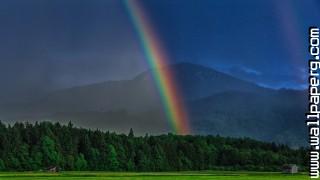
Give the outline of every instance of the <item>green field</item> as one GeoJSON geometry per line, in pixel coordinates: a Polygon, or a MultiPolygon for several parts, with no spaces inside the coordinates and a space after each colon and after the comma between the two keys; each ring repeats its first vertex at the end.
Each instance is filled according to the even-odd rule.
{"type": "Polygon", "coordinates": [[[304,180],[309,179],[307,175],[303,174],[293,175],[286,175],[279,173],[269,173],[247,172],[218,172],[189,172],[167,173],[122,173],[100,172],[73,172],[51,173],[32,172],[16,173],[11,172],[9,173],[0,173],[0,180],[6,180],[4,179],[15,180],[47,180],[45,179],[54,180],[117,180],[145,180],[149,179],[170,180],[195,180],[202,179],[225,180],[304,180]]]}

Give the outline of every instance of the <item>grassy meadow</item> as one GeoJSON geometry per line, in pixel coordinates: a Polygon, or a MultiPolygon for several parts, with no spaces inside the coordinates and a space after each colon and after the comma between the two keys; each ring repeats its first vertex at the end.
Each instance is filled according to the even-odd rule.
{"type": "Polygon", "coordinates": [[[306,174],[290,175],[283,174],[279,173],[269,173],[247,172],[216,172],[192,172],[160,173],[129,173],[121,172],[117,173],[109,172],[69,172],[53,173],[31,172],[16,173],[12,172],[4,173],[6,172],[0,173],[0,180],[48,180],[111,180],[147,180],[151,179],[168,180],[196,180],[200,179],[227,180],[304,180],[309,179],[306,174]]]}

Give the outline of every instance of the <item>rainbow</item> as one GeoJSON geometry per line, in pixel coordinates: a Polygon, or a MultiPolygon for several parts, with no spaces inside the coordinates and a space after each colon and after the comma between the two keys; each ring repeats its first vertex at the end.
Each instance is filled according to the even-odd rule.
{"type": "Polygon", "coordinates": [[[165,52],[161,46],[161,44],[157,36],[148,20],[146,15],[144,12],[143,7],[139,4],[137,0],[125,0],[125,5],[127,10],[135,29],[138,33],[139,38],[149,66],[151,66],[152,70],[152,75],[160,94],[164,109],[168,120],[171,127],[175,133],[184,135],[185,134],[190,134],[190,130],[188,120],[187,112],[183,102],[176,85],[172,71],[168,65],[168,58],[165,52]]]}

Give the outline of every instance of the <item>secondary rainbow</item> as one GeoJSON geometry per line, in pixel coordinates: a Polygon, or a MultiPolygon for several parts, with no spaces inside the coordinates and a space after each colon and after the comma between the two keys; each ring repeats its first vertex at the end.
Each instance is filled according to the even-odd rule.
{"type": "Polygon", "coordinates": [[[187,112],[181,97],[178,90],[172,71],[168,65],[168,57],[161,45],[160,41],[152,27],[142,7],[137,0],[125,0],[125,5],[137,32],[147,60],[149,65],[151,68],[153,77],[156,82],[157,87],[160,93],[165,112],[168,119],[170,125],[176,133],[181,134],[189,134],[190,132],[188,117],[187,112]]]}

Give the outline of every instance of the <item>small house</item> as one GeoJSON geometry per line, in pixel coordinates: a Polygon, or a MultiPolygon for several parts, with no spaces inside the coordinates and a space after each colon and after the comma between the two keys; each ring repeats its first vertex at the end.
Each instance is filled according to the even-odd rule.
{"type": "Polygon", "coordinates": [[[49,172],[56,173],[54,172],[59,172],[59,168],[56,166],[51,166],[47,168],[47,171],[49,172]]]}
{"type": "Polygon", "coordinates": [[[284,165],[282,171],[284,172],[282,173],[290,174],[294,174],[298,173],[298,166],[294,164],[287,164],[289,165],[284,165]]]}

